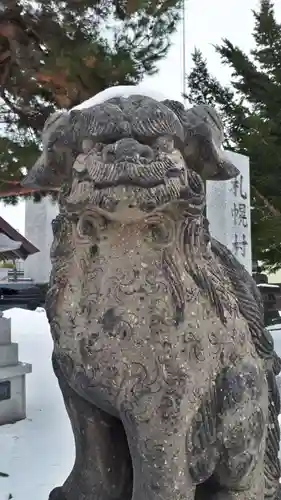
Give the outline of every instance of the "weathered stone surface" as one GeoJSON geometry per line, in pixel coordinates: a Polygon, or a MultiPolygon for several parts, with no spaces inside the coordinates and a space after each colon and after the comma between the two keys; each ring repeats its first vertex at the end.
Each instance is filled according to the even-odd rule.
{"type": "Polygon", "coordinates": [[[43,134],[44,152],[24,183],[60,189],[60,213],[53,223],[54,240],[51,252],[53,266],[46,307],[54,342],[53,363],[75,436],[76,458],[74,468],[65,483],[50,494],[50,500],[130,500],[275,500],[278,494],[280,470],[278,458],[280,400],[275,377],[280,371],[280,361],[274,351],[272,339],[263,326],[261,298],[252,278],[225,247],[210,237],[207,220],[204,215],[205,201],[204,181],[208,179],[225,180],[239,174],[222,150],[223,131],[220,120],[212,109],[202,105],[186,111],[181,104],[171,101],[158,102],[146,97],[135,95],[126,99],[115,98],[94,107],[51,117],[43,134]]]}

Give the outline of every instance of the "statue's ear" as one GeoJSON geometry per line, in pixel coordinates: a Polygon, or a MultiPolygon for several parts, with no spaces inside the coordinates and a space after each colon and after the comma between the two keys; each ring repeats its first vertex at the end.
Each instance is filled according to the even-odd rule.
{"type": "MultiPolygon", "coordinates": [[[[59,175],[59,168],[57,160],[51,162],[45,154],[44,150],[21,183],[23,187],[32,189],[45,190],[55,190],[59,189],[63,182],[64,182],[61,175],[59,175]]],[[[65,168],[62,164],[61,168],[64,169],[65,168]]]]}
{"type": "Polygon", "coordinates": [[[47,179],[47,174],[45,164],[44,154],[42,153],[39,157],[35,163],[28,172],[25,178],[22,180],[21,185],[26,188],[35,189],[43,189],[47,188],[47,182],[43,179],[47,179]]]}
{"type": "Polygon", "coordinates": [[[210,106],[203,104],[197,105],[187,110],[180,102],[165,100],[164,104],[172,109],[178,117],[184,129],[185,134],[184,143],[184,156],[188,167],[193,169],[205,180],[214,180],[219,181],[228,180],[237,176],[240,172],[235,165],[228,159],[227,154],[223,149],[222,144],[224,139],[223,128],[223,124],[215,109],[210,106]]]}
{"type": "Polygon", "coordinates": [[[57,151],[52,146],[55,141],[56,136],[60,137],[69,126],[69,113],[60,111],[51,115],[46,122],[42,134],[43,149],[41,154],[22,182],[22,186],[33,189],[51,190],[53,189],[57,190],[67,178],[70,174],[71,168],[71,155],[63,152],[57,151]]]}
{"type": "Polygon", "coordinates": [[[217,165],[217,168],[215,173],[210,173],[210,175],[205,177],[206,180],[220,181],[224,181],[232,179],[238,176],[240,173],[239,169],[227,158],[225,154],[223,154],[224,158],[222,157],[217,165]]]}
{"type": "Polygon", "coordinates": [[[232,179],[236,177],[240,174],[239,170],[229,158],[227,152],[222,147],[219,142],[215,143],[214,137],[206,135],[207,139],[206,143],[200,144],[200,137],[198,140],[199,161],[196,169],[200,174],[204,181],[210,180],[215,181],[224,181],[232,179]],[[203,146],[203,154],[200,156],[200,151],[203,146]]]}
{"type": "Polygon", "coordinates": [[[216,141],[206,126],[206,125],[198,127],[197,134],[191,135],[188,146],[184,149],[184,156],[188,167],[192,168],[201,176],[204,181],[210,180],[217,181],[225,181],[237,177],[240,173],[238,169],[228,157],[227,153],[222,148],[220,143],[216,141]]]}

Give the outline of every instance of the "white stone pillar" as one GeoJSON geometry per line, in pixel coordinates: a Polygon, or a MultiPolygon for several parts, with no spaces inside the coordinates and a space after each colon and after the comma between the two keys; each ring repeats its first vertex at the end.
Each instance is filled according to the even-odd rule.
{"type": "Polygon", "coordinates": [[[252,273],[251,229],[250,189],[249,158],[243,155],[227,151],[226,153],[239,170],[240,174],[237,178],[227,181],[208,181],[206,189],[207,209],[207,216],[209,220],[211,235],[226,246],[235,255],[239,262],[243,264],[249,273],[252,273]]]}
{"type": "Polygon", "coordinates": [[[25,260],[24,269],[24,274],[25,278],[31,278],[37,283],[48,283],[51,269],[50,252],[50,248],[52,243],[53,237],[51,224],[53,219],[58,215],[58,206],[48,197],[44,197],[40,203],[34,203],[31,199],[26,201],[25,206],[25,237],[41,251],[29,257],[25,260]]]}

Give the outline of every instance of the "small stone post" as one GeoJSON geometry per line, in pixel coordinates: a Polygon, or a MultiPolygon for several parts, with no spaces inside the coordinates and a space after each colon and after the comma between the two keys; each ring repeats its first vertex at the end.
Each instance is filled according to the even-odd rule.
{"type": "Polygon", "coordinates": [[[28,373],[32,372],[32,366],[27,363],[21,363],[18,359],[18,343],[11,343],[11,320],[4,318],[0,311],[0,425],[12,423],[26,418],[26,399],[25,376],[28,373]]]}

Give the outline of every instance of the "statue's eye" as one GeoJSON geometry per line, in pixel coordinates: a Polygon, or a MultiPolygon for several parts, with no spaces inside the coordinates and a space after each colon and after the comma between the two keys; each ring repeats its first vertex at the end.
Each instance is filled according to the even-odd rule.
{"type": "Polygon", "coordinates": [[[168,136],[162,136],[158,138],[157,138],[154,144],[155,144],[155,146],[159,151],[160,152],[172,152],[174,149],[174,139],[168,136]]]}
{"type": "Polygon", "coordinates": [[[147,145],[144,145],[141,151],[141,157],[144,159],[149,160],[153,160],[154,156],[152,148],[147,145]]]}
{"type": "Polygon", "coordinates": [[[94,147],[95,148],[95,152],[99,154],[102,153],[103,149],[104,149],[105,145],[104,143],[99,142],[95,144],[94,147]]]}

